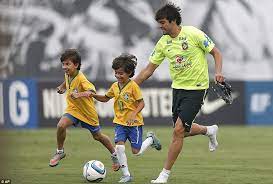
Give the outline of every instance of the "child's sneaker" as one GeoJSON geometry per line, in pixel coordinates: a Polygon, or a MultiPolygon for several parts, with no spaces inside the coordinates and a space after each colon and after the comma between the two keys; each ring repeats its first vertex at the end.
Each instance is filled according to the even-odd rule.
{"type": "Polygon", "coordinates": [[[54,167],[58,165],[60,160],[64,158],[65,158],[66,154],[63,152],[56,153],[58,152],[56,152],[52,159],[50,161],[49,166],[54,167]]]}
{"type": "Polygon", "coordinates": [[[150,132],[147,133],[147,138],[150,137],[152,137],[153,141],[153,144],[150,146],[156,149],[157,150],[161,150],[162,148],[160,141],[155,135],[155,133],[150,131],[150,132]]]}

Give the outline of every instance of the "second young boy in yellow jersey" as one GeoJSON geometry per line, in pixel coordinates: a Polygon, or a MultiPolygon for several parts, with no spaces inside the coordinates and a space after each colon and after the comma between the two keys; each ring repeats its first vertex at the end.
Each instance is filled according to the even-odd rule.
{"type": "Polygon", "coordinates": [[[69,126],[73,125],[75,126],[80,125],[84,128],[89,130],[95,140],[96,140],[103,144],[109,151],[111,155],[113,162],[113,169],[118,170],[120,166],[116,155],[115,150],[108,136],[101,133],[99,124],[98,115],[95,108],[94,101],[92,97],[90,97],[91,92],[95,92],[95,88],[93,84],[87,80],[83,73],[80,71],[81,63],[81,58],[79,53],[74,49],[68,49],[62,54],[60,59],[62,64],[62,67],[65,73],[65,81],[62,85],[58,87],[58,93],[62,93],[66,92],[67,107],[64,114],[59,121],[57,125],[57,149],[56,153],[50,161],[49,165],[52,167],[58,165],[59,161],[66,156],[64,149],[64,143],[66,136],[66,130],[69,126]]]}
{"type": "Polygon", "coordinates": [[[161,146],[160,142],[153,132],[147,132],[147,137],[142,143],[142,135],[143,131],[142,127],[144,124],[142,115],[141,111],[144,107],[144,103],[140,88],[133,80],[129,79],[134,76],[135,70],[137,63],[137,59],[134,55],[128,54],[122,54],[113,60],[112,67],[115,72],[115,77],[117,78],[117,82],[113,83],[111,87],[105,95],[93,94],[93,97],[99,101],[103,102],[107,102],[112,98],[114,98],[114,110],[115,114],[113,122],[115,125],[115,139],[117,156],[120,164],[123,175],[120,179],[119,183],[124,183],[132,181],[132,177],[129,171],[127,162],[127,158],[125,152],[125,143],[127,138],[131,144],[132,153],[136,155],[140,155],[150,146],[158,150],[161,150],[161,146]]]}

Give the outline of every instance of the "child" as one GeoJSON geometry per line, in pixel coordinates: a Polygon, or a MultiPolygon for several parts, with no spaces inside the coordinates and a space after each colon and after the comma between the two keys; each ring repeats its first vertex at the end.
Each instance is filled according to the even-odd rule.
{"type": "Polygon", "coordinates": [[[105,96],[92,93],[93,97],[99,101],[103,102],[107,102],[112,98],[114,98],[114,106],[115,116],[113,122],[116,126],[115,127],[115,139],[117,156],[120,164],[123,175],[120,179],[119,183],[124,183],[132,181],[132,177],[129,171],[127,163],[127,158],[125,152],[125,143],[127,138],[131,144],[132,153],[136,155],[140,155],[150,146],[151,146],[158,150],[161,150],[161,145],[159,140],[158,140],[153,132],[148,132],[146,140],[142,143],[142,134],[143,132],[142,127],[144,124],[142,115],[141,111],[144,107],[144,103],[142,95],[139,86],[132,80],[129,79],[134,76],[135,70],[137,63],[137,59],[135,56],[128,54],[123,54],[113,60],[112,67],[115,72],[115,77],[117,78],[117,82],[113,83],[111,87],[105,95],[105,96]]]}
{"type": "Polygon", "coordinates": [[[59,161],[67,155],[64,152],[64,143],[66,136],[66,129],[72,125],[76,126],[80,124],[84,128],[88,129],[92,135],[95,140],[100,142],[110,151],[113,162],[113,169],[118,170],[120,166],[119,165],[115,150],[108,136],[101,133],[100,128],[98,117],[95,107],[94,102],[92,97],[90,97],[91,92],[95,92],[95,88],[93,84],[87,80],[83,73],[79,71],[81,66],[81,58],[77,50],[73,49],[68,49],[62,54],[60,59],[62,64],[62,68],[65,73],[65,82],[57,88],[57,92],[61,94],[66,91],[66,95],[67,107],[64,114],[59,121],[57,125],[57,149],[56,153],[50,161],[49,165],[52,167],[58,165],[59,161]]]}

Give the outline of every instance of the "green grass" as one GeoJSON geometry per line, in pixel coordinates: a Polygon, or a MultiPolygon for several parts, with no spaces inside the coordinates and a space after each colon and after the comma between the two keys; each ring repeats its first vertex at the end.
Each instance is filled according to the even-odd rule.
{"type": "MultiPolygon", "coordinates": [[[[226,127],[222,126],[219,130],[218,140],[220,145],[216,152],[210,153],[208,150],[208,138],[204,136],[197,136],[185,139],[183,150],[174,166],[169,180],[169,184],[234,184],[273,184],[273,127],[226,127]]],[[[48,166],[48,162],[55,150],[55,129],[24,130],[22,131],[4,131],[0,132],[0,139],[9,143],[9,149],[1,150],[1,160],[6,160],[7,166],[2,163],[1,167],[5,169],[5,175],[0,175],[0,179],[5,178],[11,179],[13,184],[29,184],[33,183],[42,184],[54,184],[58,183],[73,184],[87,183],[82,176],[82,169],[85,162],[95,159],[102,161],[105,165],[107,170],[107,176],[101,183],[117,183],[122,173],[111,171],[111,161],[108,153],[105,148],[91,138],[90,134],[85,129],[68,129],[65,149],[67,156],[57,167],[53,168],[48,166]],[[4,153],[9,153],[8,157],[4,153]]],[[[157,177],[163,166],[164,161],[167,155],[168,146],[171,139],[172,131],[172,127],[145,127],[145,132],[148,130],[154,130],[162,141],[163,149],[159,152],[149,148],[142,157],[136,157],[132,155],[128,143],[126,146],[129,168],[134,178],[134,183],[139,184],[143,184],[150,183],[150,180],[157,177]]],[[[113,138],[113,128],[106,128],[102,131],[113,138]]]]}

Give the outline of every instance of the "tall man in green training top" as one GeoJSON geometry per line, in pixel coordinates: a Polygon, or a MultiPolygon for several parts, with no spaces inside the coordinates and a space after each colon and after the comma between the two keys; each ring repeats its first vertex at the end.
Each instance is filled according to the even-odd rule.
{"type": "Polygon", "coordinates": [[[215,46],[212,40],[202,31],[192,26],[180,26],[181,20],[180,9],[172,4],[167,4],[156,12],[155,18],[163,32],[163,35],[157,43],[149,59],[149,64],[139,73],[135,79],[136,83],[140,84],[151,76],[158,66],[162,63],[165,58],[169,61],[169,69],[172,81],[173,95],[172,114],[174,126],[172,141],[169,147],[168,155],[163,168],[157,179],[151,181],[151,183],[167,183],[168,178],[172,167],[182,149],[184,137],[198,135],[206,135],[209,139],[209,150],[213,151],[217,148],[218,144],[216,137],[218,129],[218,125],[207,126],[203,126],[193,122],[203,103],[209,84],[208,66],[206,56],[207,52],[213,56],[215,63],[215,81],[220,82],[224,80],[222,73],[222,57],[220,52],[215,46]]]}

